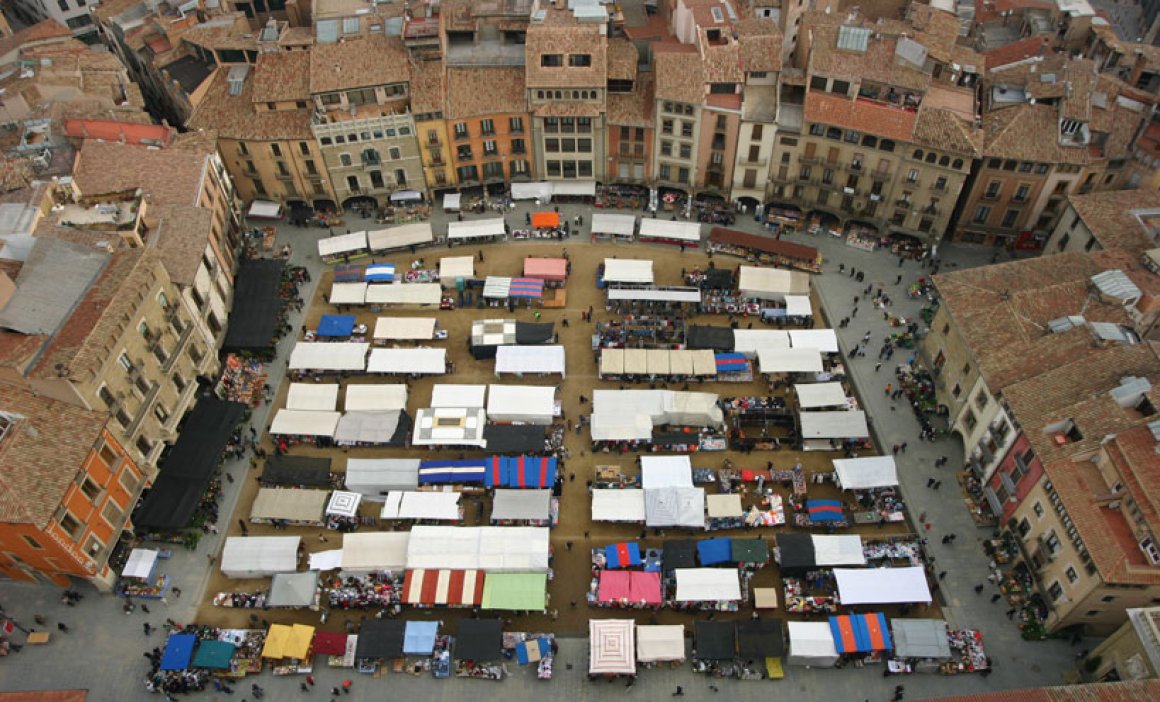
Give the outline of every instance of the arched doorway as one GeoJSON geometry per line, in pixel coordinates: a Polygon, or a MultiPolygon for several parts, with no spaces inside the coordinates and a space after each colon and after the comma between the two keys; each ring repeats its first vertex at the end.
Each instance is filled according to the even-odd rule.
{"type": "Polygon", "coordinates": [[[842,236],[841,229],[841,224],[842,220],[841,216],[827,210],[815,208],[807,213],[805,225],[808,233],[814,235],[822,233],[828,233],[834,236],[838,237],[842,236]]]}

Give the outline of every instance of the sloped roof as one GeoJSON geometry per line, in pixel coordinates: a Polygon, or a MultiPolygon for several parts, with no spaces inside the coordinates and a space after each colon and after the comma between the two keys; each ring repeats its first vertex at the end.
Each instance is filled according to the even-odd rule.
{"type": "Polygon", "coordinates": [[[0,327],[31,335],[54,334],[59,328],[109,261],[109,255],[88,247],[59,239],[37,237],[16,281],[16,291],[0,314],[0,327]]]}
{"type": "Polygon", "coordinates": [[[418,61],[412,66],[410,84],[411,112],[417,115],[444,111],[448,94],[446,73],[442,60],[418,61]]]}
{"type": "Polygon", "coordinates": [[[468,68],[450,67],[448,71],[448,119],[459,119],[496,114],[528,112],[524,81],[524,67],[492,67],[468,68]]]}
{"type": "Polygon", "coordinates": [[[984,142],[983,155],[1044,163],[1085,165],[1088,161],[1088,152],[1086,148],[1064,147],[1059,144],[1059,114],[1056,107],[1043,104],[1024,104],[992,111],[983,116],[984,142]]]}
{"type": "Polygon", "coordinates": [[[372,34],[365,37],[315,45],[310,52],[310,93],[316,93],[405,82],[409,80],[409,60],[401,38],[372,34]]]}
{"type": "Polygon", "coordinates": [[[982,147],[982,133],[951,110],[923,106],[919,110],[913,133],[913,142],[945,151],[974,157],[978,155],[982,147]]]}
{"type": "Polygon", "coordinates": [[[144,146],[89,140],[85,141],[79,153],[73,176],[76,186],[85,197],[126,192],[140,188],[151,197],[152,206],[173,205],[194,206],[200,193],[210,154],[187,149],[154,149],[144,146]]]}
{"type": "Polygon", "coordinates": [[[202,100],[198,103],[187,123],[187,127],[194,130],[202,129],[215,131],[221,138],[247,140],[308,140],[312,138],[310,127],[310,115],[307,110],[255,111],[252,104],[253,78],[249,77],[244,82],[240,94],[232,97],[228,92],[226,68],[218,68],[210,81],[202,100]]]}
{"type": "Polygon", "coordinates": [[[310,95],[310,73],[311,51],[283,51],[281,52],[267,52],[260,55],[252,76],[253,86],[251,97],[253,102],[271,102],[307,100],[310,95]]]}
{"type": "Polygon", "coordinates": [[[600,26],[595,24],[567,25],[534,24],[527,29],[525,52],[527,59],[525,69],[527,87],[602,88],[606,86],[608,75],[606,49],[606,38],[600,34],[600,26]],[[564,56],[564,67],[547,67],[540,65],[540,57],[546,54],[560,54],[564,56]],[[586,54],[591,56],[591,65],[586,67],[569,67],[567,57],[573,54],[586,54]]]}
{"type": "Polygon", "coordinates": [[[634,44],[626,38],[621,37],[608,40],[607,61],[607,79],[612,80],[633,80],[637,75],[638,52],[634,44]]]}
{"type": "Polygon", "coordinates": [[[662,100],[673,100],[685,103],[699,104],[705,94],[703,65],[700,56],[694,47],[677,44],[665,44],[654,47],[654,70],[656,77],[656,98],[662,100]]]}
{"type": "Polygon", "coordinates": [[[655,98],[655,81],[653,72],[642,72],[634,84],[634,90],[630,93],[609,93],[606,100],[607,108],[607,117],[609,125],[643,127],[653,127],[653,121],[655,98]]]}
{"type": "Polygon", "coordinates": [[[1100,245],[1106,249],[1122,249],[1137,256],[1156,246],[1152,238],[1153,232],[1147,231],[1141,222],[1131,211],[1138,209],[1160,209],[1160,193],[1146,189],[1139,189],[1083,194],[1073,194],[1068,197],[1069,202],[1100,245]]]}
{"type": "Polygon", "coordinates": [[[831,94],[811,91],[806,94],[804,117],[806,122],[830,125],[881,136],[899,141],[910,141],[914,132],[917,115],[915,111],[900,109],[866,101],[854,100],[831,94]]]}

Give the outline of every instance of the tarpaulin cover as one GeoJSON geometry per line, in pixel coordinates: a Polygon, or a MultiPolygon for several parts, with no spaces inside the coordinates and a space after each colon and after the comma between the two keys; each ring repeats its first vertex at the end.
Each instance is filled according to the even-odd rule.
{"type": "Polygon", "coordinates": [[[352,384],[347,386],[344,404],[344,409],[349,412],[356,411],[401,411],[405,409],[407,401],[408,389],[404,383],[384,383],[382,384],[352,384]]]}
{"type": "Polygon", "coordinates": [[[495,373],[521,373],[556,374],[565,375],[565,347],[558,345],[544,345],[535,347],[521,346],[501,346],[496,349],[496,356],[495,373]]]}
{"type": "Polygon", "coordinates": [[[786,307],[785,312],[787,316],[807,317],[812,316],[812,309],[810,299],[808,295],[787,295],[785,298],[786,307]]]}
{"type": "Polygon", "coordinates": [[[703,290],[721,290],[732,291],[735,289],[733,276],[733,270],[728,268],[711,268],[700,271],[702,277],[698,282],[699,287],[703,290]]]}
{"type": "Polygon", "coordinates": [[[513,200],[543,199],[549,202],[553,192],[553,187],[552,183],[546,182],[531,182],[527,183],[511,183],[511,196],[513,200]]]}
{"type": "Polygon", "coordinates": [[[356,321],[355,315],[328,315],[321,316],[317,331],[317,336],[322,337],[348,337],[352,334],[356,321]]]}
{"type": "Polygon", "coordinates": [[[206,639],[200,642],[192,661],[192,667],[197,668],[224,670],[230,668],[230,663],[236,649],[235,644],[225,641],[206,639]]]}
{"type": "Polygon", "coordinates": [[[691,569],[678,569],[674,572],[676,580],[676,593],[674,599],[678,602],[728,602],[741,600],[739,573],[736,569],[714,568],[695,568],[691,569]]]}
{"type": "Polygon", "coordinates": [[[403,649],[403,653],[407,655],[429,655],[433,652],[439,625],[437,622],[419,621],[406,621],[403,649]]]}
{"type": "Polygon", "coordinates": [[[365,270],[365,280],[368,282],[393,282],[395,275],[395,264],[381,263],[383,264],[372,264],[367,266],[365,270]]]}
{"type": "Polygon", "coordinates": [[[739,274],[738,287],[743,297],[780,300],[789,294],[802,295],[809,295],[810,285],[809,273],[775,268],[763,268],[741,265],[739,274]]]}
{"type": "Polygon", "coordinates": [[[447,211],[457,211],[460,209],[461,199],[461,193],[448,193],[443,195],[443,208],[447,211]]]}
{"type": "Polygon", "coordinates": [[[283,408],[278,410],[270,426],[269,433],[273,435],[314,436],[333,437],[342,413],[335,411],[320,411],[283,408]]]}
{"type": "Polygon", "coordinates": [[[428,317],[377,317],[372,337],[377,340],[407,340],[418,341],[434,339],[437,319],[428,317]]]}
{"type": "Polygon", "coordinates": [[[418,481],[420,485],[433,484],[485,483],[487,472],[487,459],[469,459],[434,461],[421,461],[418,470],[418,481]]]}
{"type": "Polygon", "coordinates": [[[784,573],[795,574],[817,566],[812,537],[808,534],[788,533],[781,533],[776,536],[778,548],[780,570],[784,573]]]}
{"type": "Polygon", "coordinates": [[[515,326],[515,344],[520,345],[534,345],[550,343],[554,337],[554,324],[550,322],[543,323],[525,322],[517,322],[515,326]]]}
{"type": "Polygon", "coordinates": [[[348,411],[340,419],[335,429],[333,437],[336,442],[343,445],[352,444],[375,445],[404,445],[408,436],[411,432],[413,424],[407,412],[396,411],[348,411]]]}
{"type": "Polygon", "coordinates": [[[366,369],[368,373],[444,375],[447,371],[446,349],[442,348],[418,347],[420,348],[378,348],[371,350],[366,369]]]}
{"type": "Polygon", "coordinates": [[[158,550],[134,548],[131,553],[121,573],[121,577],[147,580],[151,578],[158,558],[158,550]]]}
{"type": "Polygon", "coordinates": [[[708,349],[716,351],[728,352],[734,349],[734,337],[733,330],[727,327],[695,325],[688,327],[686,334],[687,346],[692,349],[708,349]]]}
{"type": "Polygon", "coordinates": [[[493,497],[492,504],[491,521],[522,521],[547,522],[551,516],[551,490],[524,490],[496,489],[493,497]]]}
{"type": "Polygon", "coordinates": [[[350,282],[336,281],[332,285],[329,299],[329,303],[333,305],[363,305],[366,301],[366,293],[368,285],[365,281],[350,282]]]}
{"type": "Polygon", "coordinates": [[[504,526],[468,527],[418,525],[411,529],[407,548],[406,563],[412,569],[448,568],[468,570],[482,570],[488,573],[501,572],[539,573],[548,571],[550,554],[548,527],[504,526]]]}
{"type": "Polygon", "coordinates": [[[829,622],[835,646],[840,654],[875,651],[889,650],[893,647],[885,616],[880,613],[829,616],[829,622]]]}
{"type": "Polygon", "coordinates": [[[323,520],[323,513],[328,496],[327,490],[308,490],[273,488],[260,488],[251,506],[251,520],[273,520],[277,519],[308,524],[321,524],[323,520]]]}
{"type": "Polygon", "coordinates": [[[474,277],[474,256],[459,256],[455,257],[444,257],[439,260],[439,272],[441,283],[446,287],[454,287],[456,278],[470,278],[474,277]]]}
{"type": "Polygon", "coordinates": [[[300,660],[305,659],[313,639],[315,628],[310,626],[295,624],[291,626],[279,624],[273,624],[269,628],[263,649],[260,657],[275,659],[291,658],[300,660]]]}
{"type": "Polygon", "coordinates": [[[537,425],[503,425],[489,424],[484,427],[483,436],[487,450],[505,454],[545,451],[545,427],[537,425]]]}
{"type": "Polygon", "coordinates": [[[591,619],[589,623],[590,653],[589,675],[636,675],[635,647],[635,622],[630,619],[591,619]]]}
{"type": "Polygon", "coordinates": [[[365,266],[356,264],[354,265],[336,266],[334,271],[333,282],[338,283],[343,283],[360,282],[364,280],[365,266]]]}
{"type": "Polygon", "coordinates": [[[567,260],[562,258],[549,258],[529,257],[524,260],[524,276],[531,278],[537,278],[545,280],[562,281],[566,279],[568,264],[567,260]]]}
{"type": "Polygon", "coordinates": [[[795,384],[794,388],[800,408],[812,408],[842,406],[847,403],[847,395],[840,382],[826,382],[824,383],[795,384]]]}
{"type": "Polygon", "coordinates": [[[666,573],[677,569],[696,568],[696,543],[691,540],[668,540],[663,543],[662,564],[663,569],[666,573]]]}
{"type": "Polygon", "coordinates": [[[342,541],[341,570],[355,572],[388,571],[402,570],[406,563],[406,557],[410,536],[410,532],[356,532],[345,534],[342,541]]]}
{"type": "Polygon", "coordinates": [[[418,410],[414,423],[414,430],[411,440],[412,446],[471,446],[483,449],[487,444],[484,432],[487,425],[485,410],[480,407],[433,407],[418,410]]]}
{"type": "Polygon", "coordinates": [[[816,248],[767,236],[752,234],[732,229],[720,227],[713,227],[710,232],[710,242],[724,244],[785,257],[792,260],[809,263],[816,262],[818,258],[818,252],[816,248]]]}
{"type": "Polygon", "coordinates": [[[469,384],[439,383],[432,387],[430,407],[435,408],[456,408],[460,407],[481,408],[485,407],[485,398],[488,386],[481,384],[469,384]]]}
{"type": "Polygon", "coordinates": [[[653,260],[605,258],[603,280],[608,283],[625,283],[652,284],[654,281],[653,260]]]}
{"type": "Polygon", "coordinates": [[[811,522],[835,522],[842,521],[844,517],[842,509],[842,503],[837,500],[807,500],[807,508],[811,522]]]}
{"type": "Polygon", "coordinates": [[[761,329],[735,329],[733,333],[734,344],[733,350],[750,356],[755,355],[762,349],[790,349],[789,333],[783,330],[761,329]]]}
{"type": "Polygon", "coordinates": [[[610,214],[597,212],[592,214],[591,223],[591,230],[593,234],[612,234],[629,238],[633,238],[636,221],[635,215],[610,214]]]}
{"type": "Polygon", "coordinates": [[[355,655],[356,659],[377,659],[388,660],[402,657],[405,634],[406,622],[398,620],[384,619],[364,619],[359,632],[355,655]]]}
{"type": "Polygon", "coordinates": [[[455,641],[454,658],[461,661],[469,660],[477,662],[487,662],[499,660],[502,656],[502,623],[500,619],[466,619],[460,621],[455,641]]]}
{"type": "Polygon", "coordinates": [[[736,657],[736,627],[734,622],[716,621],[694,621],[694,638],[695,658],[703,660],[730,660],[736,657]]]}
{"type": "Polygon", "coordinates": [[[637,645],[637,660],[643,663],[667,661],[680,661],[685,659],[685,638],[683,625],[637,625],[636,629],[637,645]]]}
{"type": "Polygon", "coordinates": [[[325,510],[326,515],[331,515],[349,517],[353,517],[357,515],[358,509],[362,496],[360,493],[348,491],[336,490],[332,494],[325,510]]]}
{"type": "Polygon", "coordinates": [[[417,569],[406,571],[402,593],[403,603],[413,605],[478,606],[482,601],[486,578],[483,572],[476,570],[434,570],[417,569]]]}
{"type": "Polygon", "coordinates": [[[557,459],[554,457],[530,456],[493,456],[487,459],[488,468],[486,480],[487,487],[526,488],[531,489],[550,488],[556,481],[557,459]]]}
{"type": "Polygon", "coordinates": [[[854,534],[852,535],[811,535],[813,545],[816,564],[820,566],[859,565],[866,565],[866,560],[861,536],[854,534]]]}
{"type": "Polygon", "coordinates": [[[839,483],[843,489],[858,490],[894,486],[899,484],[896,464],[893,456],[873,456],[867,457],[844,459],[835,459],[833,462],[839,483]]]}
{"type": "Polygon", "coordinates": [[[732,560],[737,563],[754,563],[759,564],[768,562],[769,558],[768,546],[764,540],[760,538],[748,539],[741,539],[735,538],[732,542],[732,560]]]}
{"type": "Polygon", "coordinates": [[[297,573],[277,573],[272,577],[270,591],[266,601],[267,606],[274,607],[307,607],[314,604],[314,597],[318,587],[320,572],[313,570],[297,573]]]}
{"type": "Polygon", "coordinates": [[[722,538],[704,539],[697,542],[698,558],[702,566],[711,566],[732,561],[732,541],[729,537],[722,538]]]}
{"type": "Polygon", "coordinates": [[[292,350],[288,370],[345,371],[364,371],[366,367],[366,356],[371,344],[358,342],[316,343],[298,342],[292,350]]]}
{"type": "Polygon", "coordinates": [[[147,529],[173,530],[185,527],[197,508],[208,487],[225,445],[246,409],[244,404],[220,400],[212,397],[201,397],[186,419],[176,442],[160,466],[159,475],[142,504],[134,513],[132,518],[135,525],[147,529]]]}
{"type": "Polygon", "coordinates": [[[653,488],[684,487],[693,487],[691,462],[689,457],[684,455],[674,455],[670,456],[641,456],[642,487],[647,490],[653,488]]]}
{"type": "Polygon", "coordinates": [[[795,348],[816,348],[823,353],[837,353],[839,349],[835,329],[800,329],[789,331],[791,346],[795,348]]]}
{"type": "Polygon", "coordinates": [[[304,410],[328,412],[336,410],[340,388],[339,384],[291,383],[289,389],[286,402],[286,408],[292,410],[304,410]]]}
{"type": "Polygon", "coordinates": [[[605,546],[606,568],[612,568],[612,569],[638,566],[642,563],[640,552],[639,544],[635,542],[622,542],[605,546]]]}
{"type": "Polygon", "coordinates": [[[331,458],[325,457],[293,456],[283,454],[268,456],[260,480],[263,484],[288,486],[323,487],[330,485],[331,458]]]}
{"type": "Polygon", "coordinates": [[[378,496],[394,490],[414,490],[418,485],[418,471],[421,461],[417,459],[361,459],[349,458],[347,462],[345,478],[345,489],[361,493],[365,496],[378,496]]]}
{"type": "Polygon", "coordinates": [[[320,631],[316,631],[313,643],[313,652],[318,655],[341,656],[345,654],[348,635],[344,633],[320,631]]]}
{"type": "Polygon", "coordinates": [[[368,247],[373,251],[380,251],[408,246],[413,246],[429,244],[433,242],[434,236],[430,222],[418,222],[379,230],[372,230],[367,233],[368,247]]]}
{"type": "Polygon", "coordinates": [[[889,620],[894,642],[895,655],[900,658],[914,658],[944,660],[951,658],[951,651],[947,634],[947,625],[945,621],[932,619],[896,619],[889,620]]]}
{"type": "Polygon", "coordinates": [[[536,212],[531,214],[531,227],[542,229],[549,228],[556,228],[560,226],[560,217],[559,213],[553,212],[536,212]]]}
{"type": "Polygon", "coordinates": [[[226,539],[221,555],[220,569],[227,578],[239,579],[268,577],[277,573],[285,573],[294,572],[297,567],[297,552],[302,537],[294,536],[231,536],[226,539]]]}
{"type": "Polygon", "coordinates": [[[546,606],[547,573],[492,573],[485,579],[481,608],[514,611],[527,610],[543,610],[546,606]]]}
{"type": "Polygon", "coordinates": [[[783,656],[785,649],[785,640],[782,621],[778,619],[768,619],[744,620],[737,623],[738,652],[741,658],[754,659],[783,656]]]}
{"type": "Polygon", "coordinates": [[[869,436],[865,412],[859,411],[825,411],[799,412],[802,439],[840,439],[865,438],[869,436]]]}
{"type": "Polygon", "coordinates": [[[441,284],[436,282],[401,284],[397,281],[393,284],[375,285],[368,286],[365,292],[365,303],[370,305],[381,304],[432,306],[440,304],[443,292],[441,284]]]}
{"type": "Polygon", "coordinates": [[[654,218],[642,218],[639,229],[639,235],[642,240],[650,238],[669,239],[683,241],[701,241],[701,224],[697,222],[687,222],[676,220],[665,220],[654,218]]]}
{"type": "Polygon", "coordinates": [[[844,605],[908,603],[929,603],[932,599],[924,569],[920,567],[901,567],[895,568],[850,569],[834,568],[834,574],[838,588],[840,600],[844,605]]]}
{"type": "Polygon", "coordinates": [[[228,321],[228,329],[221,349],[226,352],[246,351],[263,352],[271,349],[275,346],[279,315],[283,302],[279,293],[284,262],[278,259],[259,259],[242,262],[236,275],[233,306],[228,321]]]}
{"type": "Polygon", "coordinates": [[[820,350],[813,348],[759,348],[757,354],[761,373],[819,373],[823,371],[823,363],[820,350]]]}
{"type": "Polygon", "coordinates": [[[168,639],[160,663],[160,670],[184,670],[189,667],[197,637],[193,634],[171,634],[168,639]]]}
{"type": "Polygon", "coordinates": [[[368,236],[366,230],[352,233],[318,239],[317,243],[319,254],[323,258],[347,255],[357,252],[364,252],[368,247],[368,236]]]}
{"type": "Polygon", "coordinates": [[[539,638],[523,641],[516,643],[515,648],[516,660],[521,665],[525,665],[542,660],[551,654],[551,641],[544,636],[539,638]]]}
{"type": "Polygon", "coordinates": [[[541,425],[550,425],[554,420],[556,386],[522,385],[506,385],[494,384],[489,386],[487,402],[487,412],[490,422],[517,422],[541,425]]]}
{"type": "Polygon", "coordinates": [[[521,277],[511,278],[508,292],[508,296],[512,298],[522,298],[539,299],[543,297],[544,280],[540,278],[521,277]]]}
{"type": "Polygon", "coordinates": [[[738,353],[717,353],[715,356],[715,361],[718,372],[743,372],[749,368],[749,362],[744,354],[738,353]]]}
{"type": "Polygon", "coordinates": [[[453,221],[448,223],[448,238],[452,240],[481,238],[493,236],[505,236],[505,226],[503,217],[495,217],[468,221],[453,221]]]}
{"type": "Polygon", "coordinates": [[[705,524],[705,492],[703,488],[654,488],[645,490],[646,524],[651,527],[680,527],[703,528],[705,524]]]}
{"type": "Polygon", "coordinates": [[[592,494],[592,521],[622,522],[644,522],[646,515],[645,508],[644,491],[639,489],[593,489],[592,494]]]}
{"type": "Polygon", "coordinates": [[[454,492],[391,491],[386,496],[380,514],[380,519],[389,520],[411,520],[428,519],[440,521],[460,521],[462,516],[459,504],[461,493],[454,492]]]}
{"type": "Polygon", "coordinates": [[[824,622],[799,622],[789,621],[787,625],[790,642],[790,654],[787,662],[793,665],[798,665],[832,667],[839,657],[829,624],[824,622]]]}
{"type": "Polygon", "coordinates": [[[647,571],[630,571],[602,570],[600,575],[599,598],[600,602],[611,602],[626,601],[626,604],[639,605],[660,605],[663,600],[660,573],[647,571]]]}

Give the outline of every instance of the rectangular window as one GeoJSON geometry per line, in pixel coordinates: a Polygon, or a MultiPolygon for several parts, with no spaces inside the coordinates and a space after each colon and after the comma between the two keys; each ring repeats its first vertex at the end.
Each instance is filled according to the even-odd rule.
{"type": "Polygon", "coordinates": [[[107,523],[115,526],[120,524],[123,518],[123,512],[118,504],[114,500],[110,499],[106,503],[102,511],[102,516],[107,523]]]}
{"type": "Polygon", "coordinates": [[[1074,567],[1069,566],[1066,570],[1065,574],[1070,584],[1071,583],[1075,583],[1078,579],[1078,573],[1074,567]]]}
{"type": "Polygon", "coordinates": [[[75,540],[81,527],[80,522],[66,512],[60,519],[60,526],[69,536],[75,540]]]}
{"type": "Polygon", "coordinates": [[[571,54],[569,57],[569,67],[590,67],[592,64],[591,54],[571,54]]]}
{"type": "Polygon", "coordinates": [[[1037,518],[1038,519],[1042,519],[1045,513],[1042,503],[1037,501],[1033,506],[1033,511],[1037,518]]]}
{"type": "Polygon", "coordinates": [[[543,54],[541,57],[541,67],[562,67],[564,58],[562,54],[543,54]]]}
{"type": "Polygon", "coordinates": [[[521,117],[511,117],[509,120],[509,131],[512,133],[523,133],[523,125],[521,117]]]}
{"type": "Polygon", "coordinates": [[[270,146],[272,155],[277,158],[282,158],[282,152],[279,144],[275,143],[270,146]]]}
{"type": "Polygon", "coordinates": [[[43,550],[43,545],[33,538],[26,535],[22,535],[23,540],[32,548],[38,550],[43,550]]]}
{"type": "Polygon", "coordinates": [[[1007,228],[1015,226],[1017,220],[1020,213],[1019,210],[1012,209],[1005,211],[1001,226],[1007,228]]]}
{"type": "Polygon", "coordinates": [[[1057,580],[1050,585],[1048,589],[1048,593],[1053,600],[1059,600],[1063,595],[1063,589],[1061,585],[1057,580]]]}
{"type": "Polygon", "coordinates": [[[986,206],[979,206],[973,215],[972,222],[976,224],[986,224],[991,212],[991,208],[986,206]]]}
{"type": "Polygon", "coordinates": [[[81,483],[80,488],[81,492],[91,501],[95,500],[101,493],[101,487],[90,478],[86,477],[81,483]]]}

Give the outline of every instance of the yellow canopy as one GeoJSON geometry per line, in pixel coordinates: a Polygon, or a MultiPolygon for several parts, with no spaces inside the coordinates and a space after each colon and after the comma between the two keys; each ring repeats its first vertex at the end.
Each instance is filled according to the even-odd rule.
{"type": "Polygon", "coordinates": [[[770,679],[783,679],[784,673],[782,666],[782,662],[780,657],[767,657],[765,660],[767,674],[770,679]]]}
{"type": "Polygon", "coordinates": [[[283,657],[297,659],[301,660],[307,658],[315,632],[315,627],[306,625],[294,624],[291,629],[289,639],[285,642],[283,650],[283,657]]]}
{"type": "Polygon", "coordinates": [[[261,656],[267,658],[279,659],[284,657],[284,652],[286,644],[290,637],[292,629],[290,626],[279,624],[272,624],[267,633],[261,656]]]}

